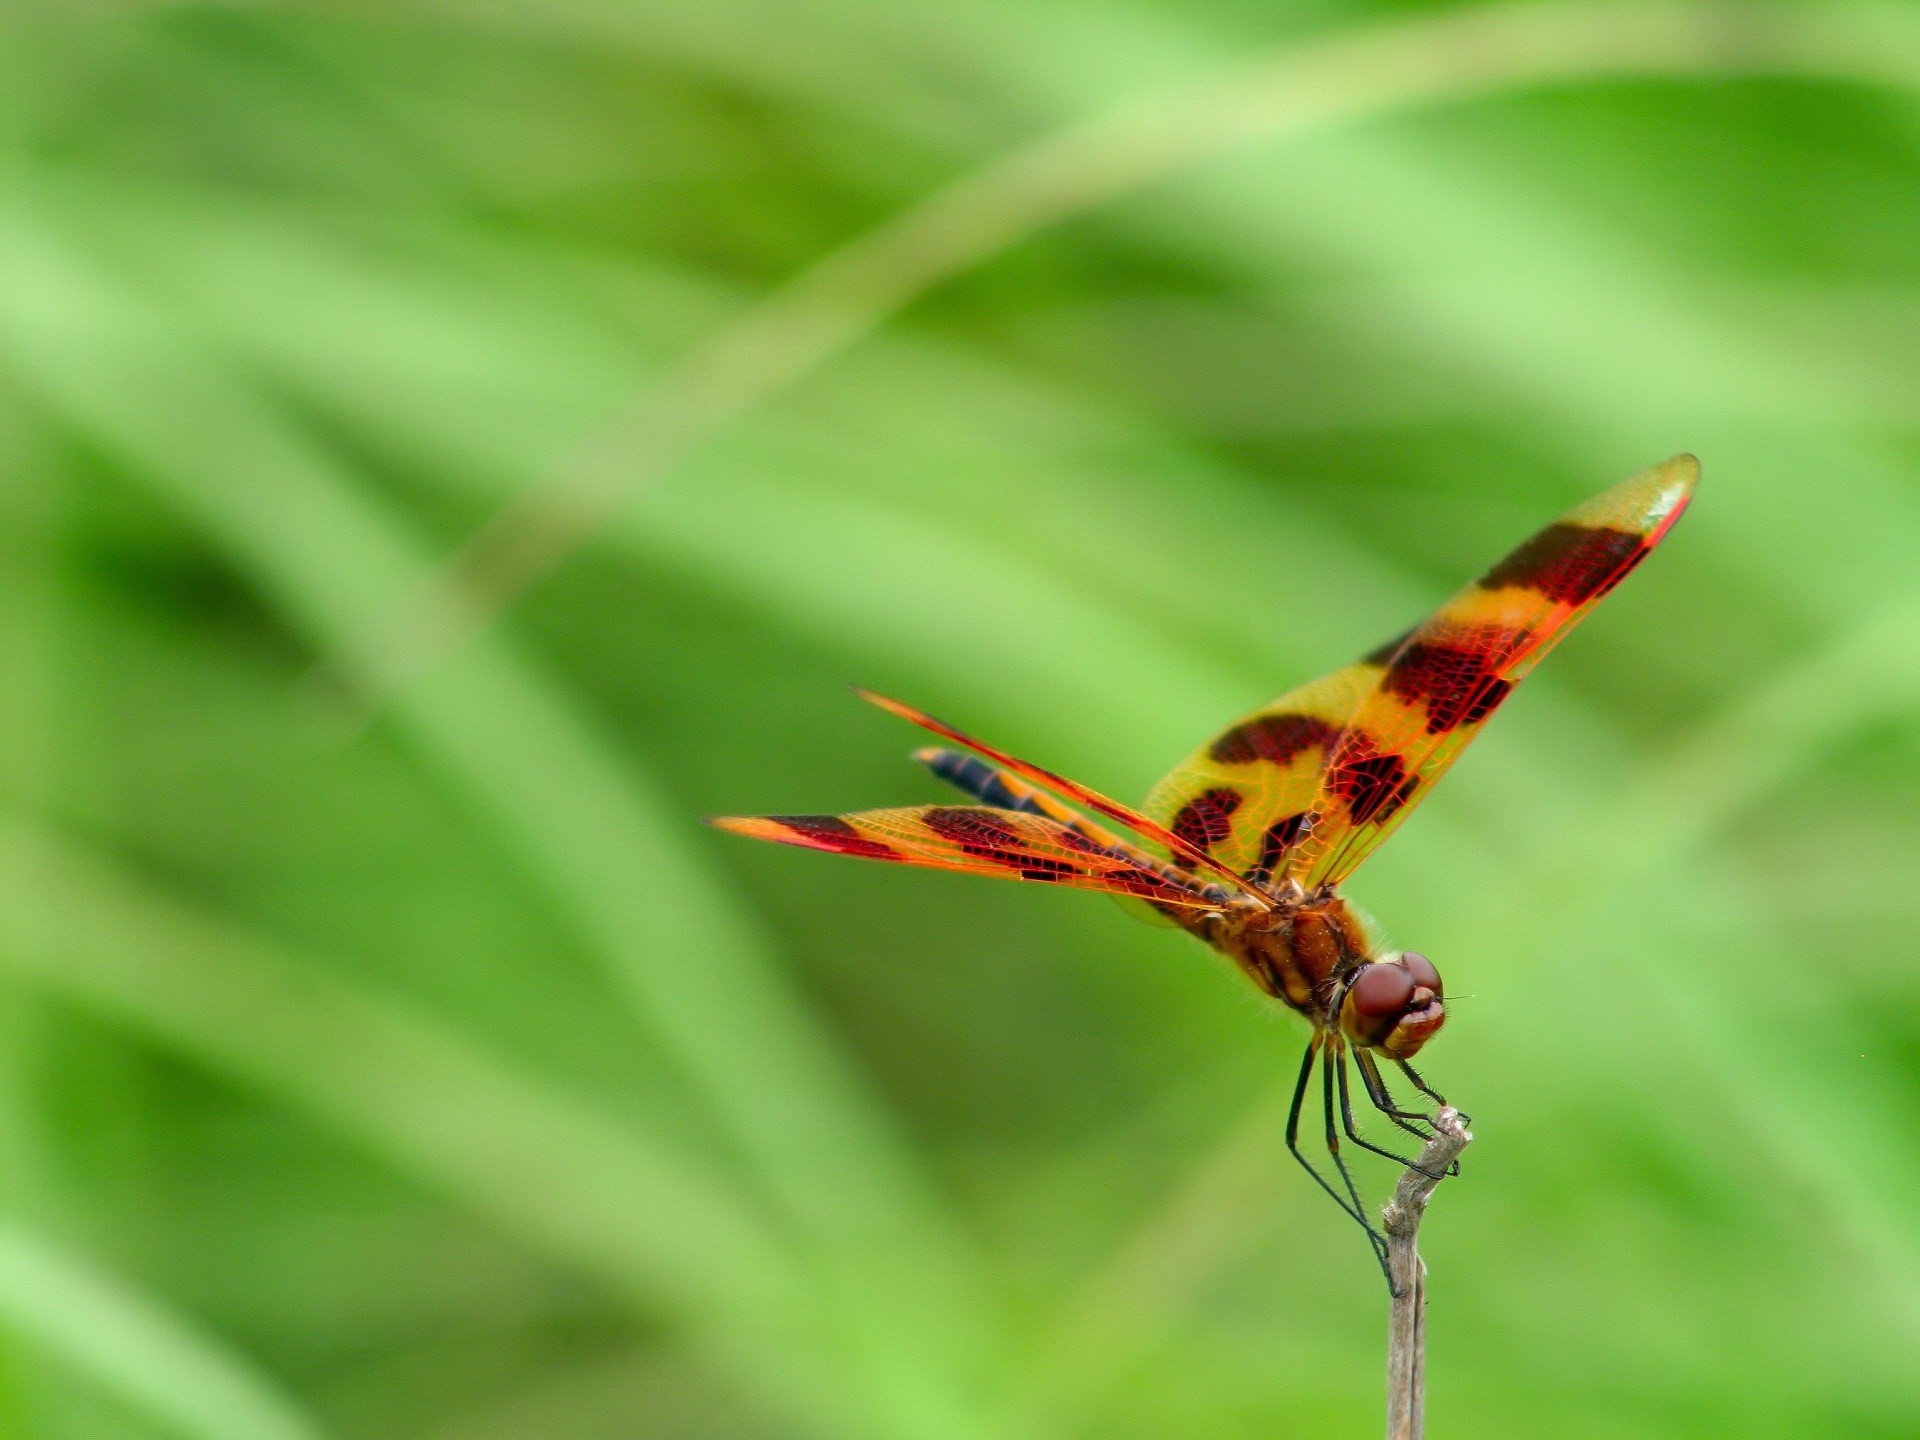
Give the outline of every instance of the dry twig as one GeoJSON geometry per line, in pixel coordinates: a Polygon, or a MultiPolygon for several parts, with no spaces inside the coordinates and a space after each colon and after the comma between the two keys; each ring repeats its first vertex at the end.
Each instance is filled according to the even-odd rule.
{"type": "Polygon", "coordinates": [[[1386,1440],[1424,1440],[1425,1268],[1417,1249],[1418,1230],[1434,1189],[1472,1139],[1463,1114],[1446,1106],[1435,1116],[1438,1134],[1426,1144],[1414,1167],[1404,1173],[1383,1213],[1389,1273],[1394,1293],[1389,1328],[1386,1440]]]}

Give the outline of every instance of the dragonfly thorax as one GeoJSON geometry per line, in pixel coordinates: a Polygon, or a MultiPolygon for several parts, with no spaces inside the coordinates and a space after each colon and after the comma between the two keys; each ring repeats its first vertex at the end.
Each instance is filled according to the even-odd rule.
{"type": "Polygon", "coordinates": [[[1229,956],[1265,990],[1321,1027],[1338,1029],[1354,1043],[1396,1059],[1410,1059],[1444,1024],[1443,990],[1436,967],[1418,953],[1377,955],[1358,914],[1337,893],[1324,892],[1286,897],[1286,902],[1266,910],[1235,907],[1208,915],[1199,930],[1203,938],[1229,956]]]}

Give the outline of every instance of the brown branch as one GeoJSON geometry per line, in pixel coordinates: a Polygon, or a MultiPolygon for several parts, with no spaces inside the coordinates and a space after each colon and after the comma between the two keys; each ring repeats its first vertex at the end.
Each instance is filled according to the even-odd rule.
{"type": "Polygon", "coordinates": [[[1438,1133],[1423,1149],[1415,1166],[1404,1173],[1383,1212],[1389,1274],[1394,1292],[1389,1327],[1386,1440],[1424,1440],[1425,1268],[1417,1249],[1418,1230],[1435,1187],[1471,1141],[1464,1115],[1450,1107],[1443,1107],[1435,1118],[1438,1133]]]}

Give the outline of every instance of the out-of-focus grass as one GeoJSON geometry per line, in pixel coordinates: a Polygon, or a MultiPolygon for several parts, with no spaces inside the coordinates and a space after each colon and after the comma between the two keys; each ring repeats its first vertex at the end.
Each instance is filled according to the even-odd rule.
{"type": "Polygon", "coordinates": [[[932,796],[901,756],[913,737],[846,700],[842,681],[881,684],[1123,795],[1231,714],[1371,644],[1567,501],[1681,447],[1708,464],[1697,514],[1542,674],[1355,889],[1393,939],[1435,953],[1462,999],[1430,1069],[1475,1115],[1482,1141],[1433,1221],[1435,1428],[1458,1434],[1897,1436],[1918,1421],[1914,974],[1916,418],[1913,86],[1920,29],[1899,6],[1394,7],[737,5],[439,4],[17,8],[0,114],[0,652],[5,658],[0,976],[0,1428],[29,1437],[1024,1437],[1363,1433],[1374,1421],[1381,1300],[1364,1252],[1283,1158],[1274,1107],[1300,1037],[1190,944],[1085,898],[740,847],[697,827],[707,810],[839,808],[932,796]],[[392,684],[387,646],[437,570],[511,501],[583,469],[633,492],[565,564],[474,634],[392,684]],[[1315,126],[1229,147],[1156,94],[1214,97],[1318,55],[1320,82],[1369,93],[1342,55],[1410,56],[1402,83],[1315,126]],[[922,243],[965,259],[904,280],[882,245],[863,309],[816,311],[830,342],[769,357],[789,282],[920,215],[922,243]],[[1059,168],[1067,190],[969,254],[964,199],[1077,134],[1125,185],[1059,168]],[[727,334],[717,420],[662,451],[658,408],[727,334]]]}

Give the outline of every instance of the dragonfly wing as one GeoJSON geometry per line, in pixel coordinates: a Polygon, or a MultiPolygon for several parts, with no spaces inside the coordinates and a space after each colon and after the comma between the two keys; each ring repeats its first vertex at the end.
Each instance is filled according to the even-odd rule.
{"type": "Polygon", "coordinates": [[[1410,813],[1527,670],[1654,547],[1686,506],[1698,473],[1697,461],[1684,455],[1641,473],[1578,507],[1526,542],[1422,624],[1353,664],[1299,688],[1243,718],[1188,757],[1153,789],[1143,809],[1181,839],[1255,883],[1292,878],[1305,887],[1341,881],[1410,813]]]}
{"type": "MultiPolygon", "coordinates": [[[[1040,814],[1057,821],[1106,849],[1133,850],[1124,839],[1094,824],[1045,790],[1029,785],[1012,774],[963,751],[934,747],[914,751],[913,758],[941,779],[989,807],[1040,814]]],[[[1142,852],[1132,851],[1143,859],[1149,859],[1142,852]]]]}
{"type": "Polygon", "coordinates": [[[855,686],[855,693],[878,707],[988,758],[1016,777],[1062,800],[1084,807],[1127,828],[1144,839],[1167,848],[1182,868],[1206,868],[1232,891],[1265,905],[1265,897],[1245,884],[1237,873],[1159,824],[1156,820],[1106,797],[1095,790],[991,746],[903,702],[855,686]]]}
{"type": "Polygon", "coordinates": [[[1307,887],[1343,881],[1409,815],[1530,669],[1659,543],[1690,502],[1700,467],[1692,456],[1682,456],[1650,468],[1582,504],[1526,541],[1413,630],[1368,658],[1377,679],[1347,720],[1305,812],[1314,817],[1310,830],[1287,855],[1283,873],[1307,887]]]}
{"type": "Polygon", "coordinates": [[[1301,842],[1324,771],[1346,722],[1377,685],[1383,666],[1364,660],[1293,690],[1242,718],[1187,757],[1150,791],[1143,810],[1176,834],[1257,885],[1281,875],[1288,854],[1301,842]]]}
{"type": "MultiPolygon", "coordinates": [[[[972,755],[956,750],[929,748],[915,752],[915,757],[935,774],[988,806],[1046,815],[1106,849],[1124,854],[1144,869],[1165,875],[1184,888],[1190,884],[1207,898],[1224,906],[1230,897],[1224,887],[1188,878],[1169,862],[1097,826],[1044,791],[1034,787],[972,755]]],[[[1178,924],[1176,917],[1154,907],[1151,902],[1125,895],[1115,897],[1127,912],[1156,925],[1178,924]]]]}
{"type": "Polygon", "coordinates": [[[1144,866],[1128,854],[1102,847],[1078,831],[1046,816],[986,806],[919,806],[855,812],[846,814],[714,818],[710,823],[736,834],[856,857],[1107,892],[1175,910],[1214,910],[1220,903],[1172,877],[1144,866]]]}

